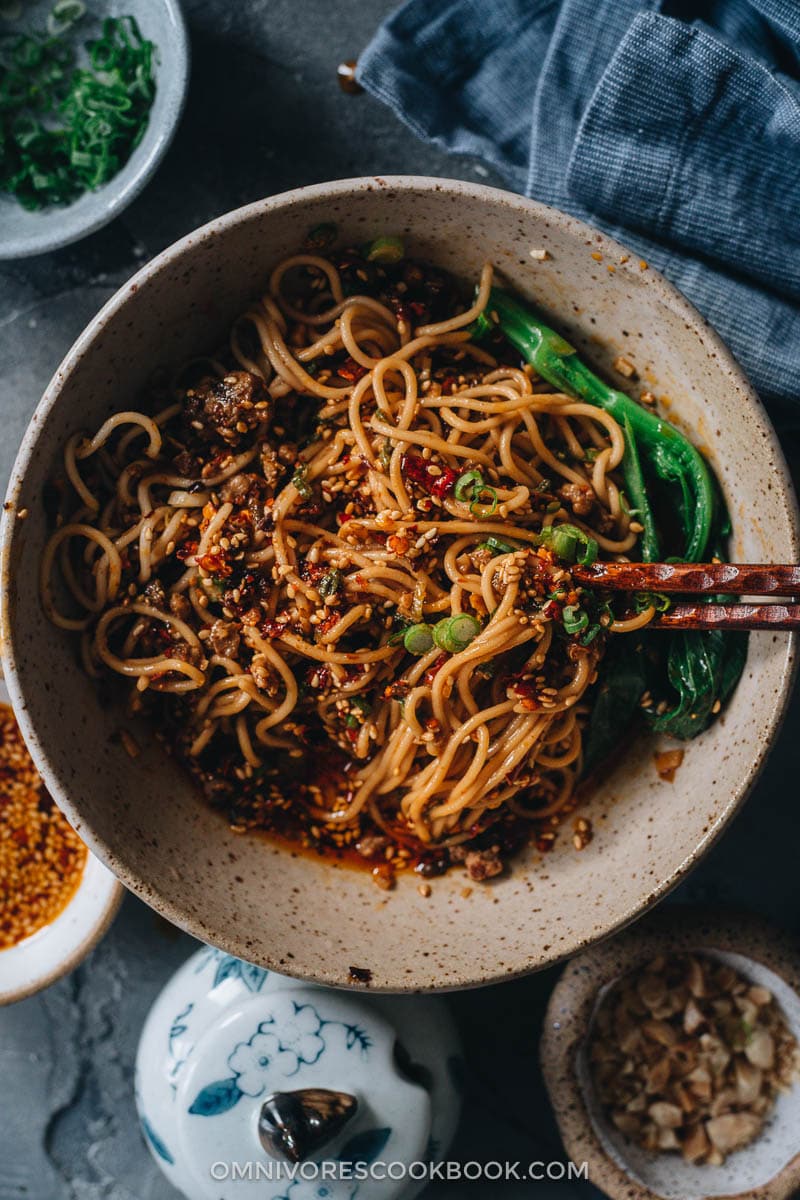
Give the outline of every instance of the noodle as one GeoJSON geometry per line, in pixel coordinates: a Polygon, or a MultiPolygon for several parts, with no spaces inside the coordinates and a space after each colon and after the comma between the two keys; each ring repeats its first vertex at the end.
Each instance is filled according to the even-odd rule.
{"type": "Polygon", "coordinates": [[[235,824],[277,826],[276,813],[288,814],[309,841],[342,846],[389,834],[392,855],[445,847],[454,859],[496,827],[547,827],[572,806],[582,763],[586,703],[609,634],[640,630],[654,615],[653,606],[615,618],[605,604],[571,631],[567,616],[592,604],[545,535],[564,524],[608,556],[625,555],[637,542],[616,472],[625,451],[624,432],[608,413],[547,389],[530,371],[470,342],[469,325],[487,306],[493,269],[484,266],[474,303],[466,310],[438,274],[418,264],[370,275],[352,253],[339,263],[315,254],[298,254],[274,268],[266,295],[234,322],[228,347],[181,370],[153,416],[130,410],[111,416],[94,435],[74,435],[65,446],[64,473],[78,500],[43,552],[41,589],[45,612],[57,625],[82,634],[86,667],[131,678],[131,707],[149,711],[210,794],[229,806],[235,824]],[[305,773],[289,779],[287,761],[305,763],[305,773]],[[448,646],[448,629],[468,632],[448,646]]]}

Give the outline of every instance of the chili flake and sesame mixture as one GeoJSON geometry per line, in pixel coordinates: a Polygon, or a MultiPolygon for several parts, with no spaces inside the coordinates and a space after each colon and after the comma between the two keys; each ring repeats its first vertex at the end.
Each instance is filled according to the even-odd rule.
{"type": "Polygon", "coordinates": [[[62,912],[78,888],[86,862],[87,850],[46,791],[23,740],[12,710],[7,704],[0,704],[0,951],[12,947],[50,923],[62,912]]]}

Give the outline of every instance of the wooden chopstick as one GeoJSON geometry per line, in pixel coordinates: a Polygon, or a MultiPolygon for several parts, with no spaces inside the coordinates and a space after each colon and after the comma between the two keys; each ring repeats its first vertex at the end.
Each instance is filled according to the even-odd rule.
{"type": "Polygon", "coordinates": [[[800,604],[788,604],[772,603],[758,604],[742,603],[729,605],[715,604],[684,604],[678,603],[666,612],[655,617],[645,628],[659,630],[765,630],[784,631],[800,629],[800,604]]]}
{"type": "Polygon", "coordinates": [[[687,594],[716,594],[723,593],[758,596],[800,596],[800,565],[705,563],[618,563],[612,562],[572,567],[571,573],[576,582],[616,591],[651,591],[687,594]]]}
{"type": "MultiPolygon", "coordinates": [[[[686,596],[723,594],[785,597],[800,596],[800,565],[705,563],[597,563],[590,566],[576,566],[571,569],[572,578],[578,583],[613,591],[679,593],[686,596]]],[[[706,603],[679,602],[650,622],[646,628],[657,630],[753,630],[770,629],[776,631],[800,629],[800,604],[706,603]]]]}

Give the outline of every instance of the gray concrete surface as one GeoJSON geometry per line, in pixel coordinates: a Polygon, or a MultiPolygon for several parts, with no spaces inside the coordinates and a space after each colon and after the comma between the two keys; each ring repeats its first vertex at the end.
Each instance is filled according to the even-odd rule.
{"type": "MultiPolygon", "coordinates": [[[[14,451],[41,391],[75,336],[110,293],[146,259],[202,222],[232,207],[297,185],[358,174],[404,172],[499,181],[473,160],[451,158],[421,144],[375,101],[342,95],[334,77],[338,60],[356,55],[392,3],[379,0],[185,0],[194,60],[188,106],[173,148],[143,196],[114,224],[86,241],[59,253],[0,267],[0,483],[5,486],[14,451]]],[[[133,1060],[139,1029],[153,996],[195,944],[130,897],[106,940],[74,974],[38,997],[0,1011],[0,1200],[175,1200],[140,1140],[132,1097],[133,1060]]],[[[538,1070],[536,1048],[544,1007],[557,971],[519,982],[454,996],[449,1000],[469,1051],[465,1114],[453,1158],[564,1161],[538,1070]]],[[[800,921],[795,841],[800,746],[797,702],[756,792],[726,837],[670,901],[723,902],[756,910],[797,931],[800,921]]],[[[479,1198],[579,1200],[600,1194],[588,1184],[470,1184],[469,1193],[479,1198]]],[[[427,1200],[454,1200],[465,1193],[464,1185],[436,1185],[426,1193],[427,1200]]]]}

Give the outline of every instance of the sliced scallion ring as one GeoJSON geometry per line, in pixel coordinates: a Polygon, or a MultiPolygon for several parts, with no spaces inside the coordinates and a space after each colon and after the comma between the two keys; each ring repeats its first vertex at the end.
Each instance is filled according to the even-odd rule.
{"type": "Polygon", "coordinates": [[[468,614],[457,614],[448,618],[444,618],[433,627],[433,640],[439,648],[449,653],[458,653],[463,650],[471,643],[481,630],[480,622],[474,617],[468,614]]]}
{"type": "Polygon", "coordinates": [[[408,652],[417,657],[421,657],[430,651],[434,644],[433,632],[428,624],[420,623],[411,626],[405,630],[402,640],[405,648],[408,652]]]}

